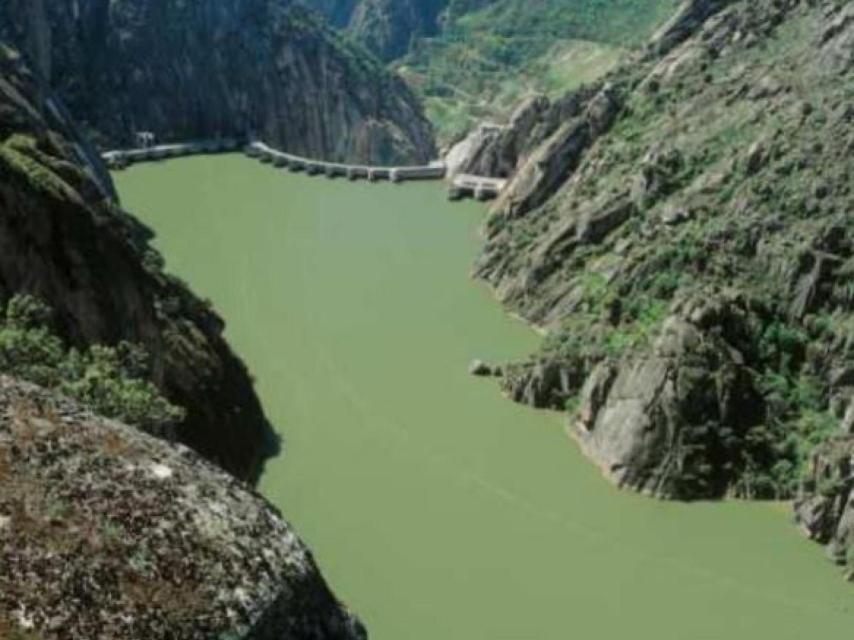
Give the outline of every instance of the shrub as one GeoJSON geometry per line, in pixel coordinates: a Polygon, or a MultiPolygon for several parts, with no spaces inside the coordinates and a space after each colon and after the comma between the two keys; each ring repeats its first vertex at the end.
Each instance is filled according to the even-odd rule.
{"type": "Polygon", "coordinates": [[[32,296],[15,295],[0,312],[0,371],[8,374],[60,392],[85,404],[96,413],[160,434],[183,419],[184,411],[167,401],[149,379],[148,355],[142,347],[125,342],[114,346],[92,345],[84,349],[68,348],[54,332],[50,324],[51,309],[32,296]]]}

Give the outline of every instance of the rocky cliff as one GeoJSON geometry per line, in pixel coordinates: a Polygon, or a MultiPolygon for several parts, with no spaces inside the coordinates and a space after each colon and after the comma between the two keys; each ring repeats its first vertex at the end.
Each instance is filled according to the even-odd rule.
{"type": "Polygon", "coordinates": [[[142,345],[151,357],[151,379],[171,401],[187,410],[186,418],[174,436],[242,478],[252,478],[259,470],[263,456],[271,450],[270,432],[246,370],[222,338],[223,321],[180,282],[162,271],[163,259],[147,244],[148,232],[115,204],[110,178],[57,100],[45,95],[17,52],[0,46],[0,297],[7,299],[18,292],[36,295],[53,307],[61,336],[73,345],[114,344],[123,340],[142,345]]]}
{"type": "Polygon", "coordinates": [[[849,282],[854,264],[854,129],[850,96],[854,86],[854,4],[841,1],[760,0],[755,2],[691,0],[630,63],[558,100],[533,99],[522,105],[506,128],[481,130],[468,140],[458,164],[464,170],[512,178],[485,226],[486,243],[474,272],[491,284],[507,306],[549,332],[541,352],[529,361],[505,366],[504,389],[517,400],[570,411],[573,433],[587,453],[619,484],[663,497],[696,498],[730,495],[759,498],[801,497],[799,512],[813,536],[832,545],[834,557],[844,560],[851,545],[850,445],[842,433],[845,415],[854,416],[854,305],[849,282]]]}
{"type": "Polygon", "coordinates": [[[103,146],[129,146],[136,130],[153,131],[161,141],[256,134],[275,146],[309,157],[379,163],[420,163],[435,157],[431,129],[415,97],[401,80],[387,71],[361,49],[346,42],[301,7],[285,0],[117,0],[9,0],[0,14],[0,33],[25,50],[73,113],[103,146]]]}
{"type": "Polygon", "coordinates": [[[204,638],[244,638],[248,640],[363,640],[367,637],[361,625],[338,603],[320,575],[311,554],[274,509],[242,483],[208,463],[187,448],[173,446],[121,424],[100,419],[70,401],[0,375],[0,581],[0,637],[51,640],[74,638],[109,638],[113,640],[186,640],[204,638]]]}
{"type": "Polygon", "coordinates": [[[801,494],[795,505],[797,521],[809,537],[826,546],[828,555],[833,561],[844,568],[848,581],[854,581],[854,431],[851,427],[854,422],[854,412],[850,412],[845,421],[845,433],[837,436],[815,449],[811,455],[801,494]]]}
{"type": "Polygon", "coordinates": [[[315,9],[325,16],[336,27],[345,29],[354,39],[377,55],[382,60],[391,61],[407,54],[414,39],[420,37],[428,37],[437,33],[440,27],[440,17],[450,0],[299,0],[304,4],[315,9]]]}

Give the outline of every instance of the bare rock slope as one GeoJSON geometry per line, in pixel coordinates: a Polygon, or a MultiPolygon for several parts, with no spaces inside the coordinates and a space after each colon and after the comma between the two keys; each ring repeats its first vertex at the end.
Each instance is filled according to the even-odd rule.
{"type": "Polygon", "coordinates": [[[247,371],[222,337],[224,323],[209,306],[191,293],[183,283],[163,272],[163,259],[148,244],[149,232],[116,204],[109,176],[58,100],[44,93],[19,54],[0,46],[0,297],[6,300],[19,293],[33,294],[54,308],[61,336],[72,345],[115,344],[123,340],[142,345],[151,357],[151,378],[165,396],[188,412],[174,436],[242,478],[254,478],[269,447],[269,429],[247,371]]]}

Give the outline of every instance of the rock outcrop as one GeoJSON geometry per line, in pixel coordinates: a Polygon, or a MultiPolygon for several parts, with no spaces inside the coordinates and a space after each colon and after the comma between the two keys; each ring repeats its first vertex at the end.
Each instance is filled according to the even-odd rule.
{"type": "Polygon", "coordinates": [[[617,90],[610,85],[605,85],[593,92],[581,92],[573,94],[567,104],[560,104],[560,126],[535,149],[514,174],[495,207],[499,214],[511,218],[521,215],[543,204],[578,166],[585,152],[601,134],[607,131],[619,111],[621,99],[617,90]]]}
{"type": "Polygon", "coordinates": [[[723,495],[731,488],[741,472],[740,466],[745,457],[741,450],[749,447],[749,431],[765,420],[764,407],[742,353],[726,337],[741,321],[732,302],[702,300],[677,304],[649,351],[617,361],[606,360],[599,363],[587,379],[581,393],[581,402],[573,432],[586,452],[617,484],[656,496],[682,498],[723,495]]]}
{"type": "Polygon", "coordinates": [[[10,38],[29,54],[77,119],[93,132],[101,146],[129,146],[136,131],[153,131],[160,140],[258,135],[270,144],[296,154],[330,160],[397,164],[422,163],[435,157],[431,130],[418,102],[405,84],[362,50],[349,44],[300,6],[281,0],[124,0],[108,2],[104,0],[12,0],[0,9],[0,37],[10,38]]]}
{"type": "Polygon", "coordinates": [[[408,53],[414,38],[434,36],[440,28],[442,11],[449,5],[449,0],[298,0],[303,4],[320,12],[335,26],[342,29],[381,59],[387,62],[401,57],[408,53]]]}
{"type": "Polygon", "coordinates": [[[807,475],[795,505],[797,521],[809,537],[826,546],[830,558],[845,569],[848,579],[854,581],[854,436],[841,434],[813,451],[811,456],[807,475]]]}
{"type": "Polygon", "coordinates": [[[30,293],[42,299],[54,309],[61,336],[73,345],[112,344],[124,340],[142,345],[151,357],[151,379],[173,403],[185,408],[188,414],[176,437],[241,478],[252,478],[259,472],[262,460],[273,448],[270,432],[246,369],[222,338],[223,322],[207,304],[193,295],[182,282],[162,272],[163,259],[148,244],[149,232],[116,205],[110,180],[100,161],[79,134],[58,101],[44,94],[18,54],[0,47],[0,294],[5,300],[17,293],[30,293]]]}
{"type": "Polygon", "coordinates": [[[363,0],[356,5],[348,24],[348,30],[359,42],[378,55],[383,60],[389,61],[400,57],[408,53],[413,38],[434,35],[438,30],[440,13],[447,4],[447,0],[363,0]]]}
{"type": "Polygon", "coordinates": [[[332,596],[307,548],[270,505],[246,486],[186,448],[173,446],[119,423],[100,419],[73,403],[33,386],[0,376],[0,566],[0,633],[4,638],[35,637],[51,640],[67,638],[109,638],[113,640],[194,640],[202,638],[244,638],[248,640],[365,640],[363,626],[332,596]]]}
{"type": "Polygon", "coordinates": [[[446,160],[452,173],[465,173],[482,176],[506,178],[514,173],[519,167],[520,161],[542,142],[546,135],[553,132],[558,120],[551,108],[551,103],[545,96],[539,95],[526,99],[514,112],[507,125],[484,124],[472,130],[468,136],[454,145],[448,154],[446,160]]]}

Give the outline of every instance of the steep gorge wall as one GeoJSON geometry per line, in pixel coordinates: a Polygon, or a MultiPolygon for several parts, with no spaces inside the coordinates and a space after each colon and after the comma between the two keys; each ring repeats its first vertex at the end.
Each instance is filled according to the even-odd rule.
{"type": "Polygon", "coordinates": [[[0,18],[0,34],[25,49],[73,113],[104,147],[130,145],[134,131],[151,130],[163,140],[258,134],[271,144],[297,154],[328,159],[403,164],[424,162],[434,157],[431,129],[416,98],[400,79],[386,71],[366,53],[344,41],[300,7],[281,0],[121,0],[115,3],[102,0],[10,0],[0,18]]]}
{"type": "Polygon", "coordinates": [[[0,294],[4,299],[21,292],[37,295],[55,310],[62,335],[73,344],[114,343],[125,340],[143,345],[151,356],[152,379],[170,400],[187,409],[187,418],[178,428],[176,437],[241,478],[252,479],[275,444],[246,369],[222,339],[223,321],[182,283],[162,271],[163,259],[147,244],[149,232],[116,205],[109,176],[56,99],[46,97],[17,52],[0,47],[0,284],[0,294]]]}
{"type": "Polygon", "coordinates": [[[486,224],[486,244],[474,273],[489,282],[509,308],[549,331],[541,352],[528,361],[504,367],[504,388],[517,401],[569,411],[572,432],[588,455],[618,484],[658,496],[691,499],[731,495],[752,498],[798,498],[798,517],[812,537],[829,544],[835,561],[853,567],[851,456],[850,438],[854,421],[854,308],[849,282],[854,264],[854,134],[850,96],[854,81],[854,6],[850,2],[782,0],[690,0],[637,58],[597,82],[552,103],[535,99],[522,106],[507,128],[472,137],[462,169],[512,177],[486,224]]]}

